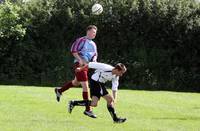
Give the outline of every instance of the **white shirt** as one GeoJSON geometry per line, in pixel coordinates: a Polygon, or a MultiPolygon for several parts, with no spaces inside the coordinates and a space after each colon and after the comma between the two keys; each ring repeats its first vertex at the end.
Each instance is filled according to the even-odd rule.
{"type": "Polygon", "coordinates": [[[89,62],[88,67],[89,68],[97,69],[96,70],[94,74],[93,74],[91,78],[96,81],[103,83],[107,82],[108,81],[112,81],[112,90],[116,91],[117,89],[118,91],[119,80],[119,76],[114,75],[113,76],[112,71],[114,68],[113,66],[107,64],[96,62],[89,62]]]}

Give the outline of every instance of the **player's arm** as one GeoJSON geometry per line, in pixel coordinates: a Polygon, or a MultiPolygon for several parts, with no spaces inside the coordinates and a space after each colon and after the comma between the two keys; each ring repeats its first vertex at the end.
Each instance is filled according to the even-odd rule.
{"type": "Polygon", "coordinates": [[[115,104],[117,101],[117,94],[119,82],[119,77],[117,77],[113,79],[112,82],[112,95],[114,99],[115,104]]]}
{"type": "Polygon", "coordinates": [[[84,65],[84,66],[77,68],[76,71],[80,71],[84,69],[86,67],[94,69],[96,69],[108,71],[110,70],[110,71],[114,68],[112,66],[104,63],[96,62],[89,62],[89,63],[84,65]]]}
{"type": "Polygon", "coordinates": [[[100,70],[109,71],[107,70],[111,70],[114,68],[112,66],[104,63],[96,62],[89,62],[88,64],[88,68],[96,69],[100,70]]]}
{"type": "Polygon", "coordinates": [[[77,39],[72,45],[71,50],[72,55],[77,59],[80,65],[83,65],[87,63],[81,58],[79,54],[80,50],[79,47],[82,46],[83,46],[83,41],[82,43],[81,39],[77,39]]]}
{"type": "Polygon", "coordinates": [[[83,66],[81,65],[86,65],[87,63],[79,56],[78,52],[73,52],[72,55],[78,60],[80,65],[83,66]]]}
{"type": "Polygon", "coordinates": [[[75,69],[75,72],[79,72],[88,67],[87,63],[86,65],[85,63],[84,65],[79,67],[75,69]]]}
{"type": "Polygon", "coordinates": [[[117,91],[116,90],[112,90],[112,95],[114,99],[115,104],[117,101],[117,91]]]}

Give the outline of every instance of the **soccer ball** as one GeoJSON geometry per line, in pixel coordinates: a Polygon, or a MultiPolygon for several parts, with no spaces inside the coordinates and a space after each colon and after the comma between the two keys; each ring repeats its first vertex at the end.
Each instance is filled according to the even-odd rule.
{"type": "Polygon", "coordinates": [[[101,4],[94,4],[92,7],[92,14],[96,15],[100,15],[103,11],[103,8],[101,4]]]}

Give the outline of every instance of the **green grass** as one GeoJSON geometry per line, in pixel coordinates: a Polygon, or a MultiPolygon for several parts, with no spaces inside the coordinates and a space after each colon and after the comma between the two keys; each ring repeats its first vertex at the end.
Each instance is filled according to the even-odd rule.
{"type": "Polygon", "coordinates": [[[84,108],[82,107],[76,107],[70,115],[66,109],[66,103],[72,99],[81,99],[81,88],[73,88],[64,93],[60,103],[55,102],[54,88],[44,88],[20,86],[0,86],[0,130],[3,131],[74,131],[141,131],[151,131],[196,131],[200,130],[200,94],[194,93],[179,93],[175,92],[151,91],[119,90],[118,96],[118,100],[116,105],[116,109],[119,116],[127,117],[127,122],[122,124],[114,124],[107,110],[105,101],[102,99],[99,104],[98,107],[94,108],[94,112],[99,116],[96,120],[88,117],[83,114],[84,108]]]}

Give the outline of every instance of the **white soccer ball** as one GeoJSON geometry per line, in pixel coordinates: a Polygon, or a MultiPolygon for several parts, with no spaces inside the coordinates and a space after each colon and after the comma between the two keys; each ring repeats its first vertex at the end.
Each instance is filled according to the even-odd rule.
{"type": "Polygon", "coordinates": [[[101,4],[94,4],[92,7],[92,14],[96,15],[100,15],[103,11],[103,8],[101,4]]]}

